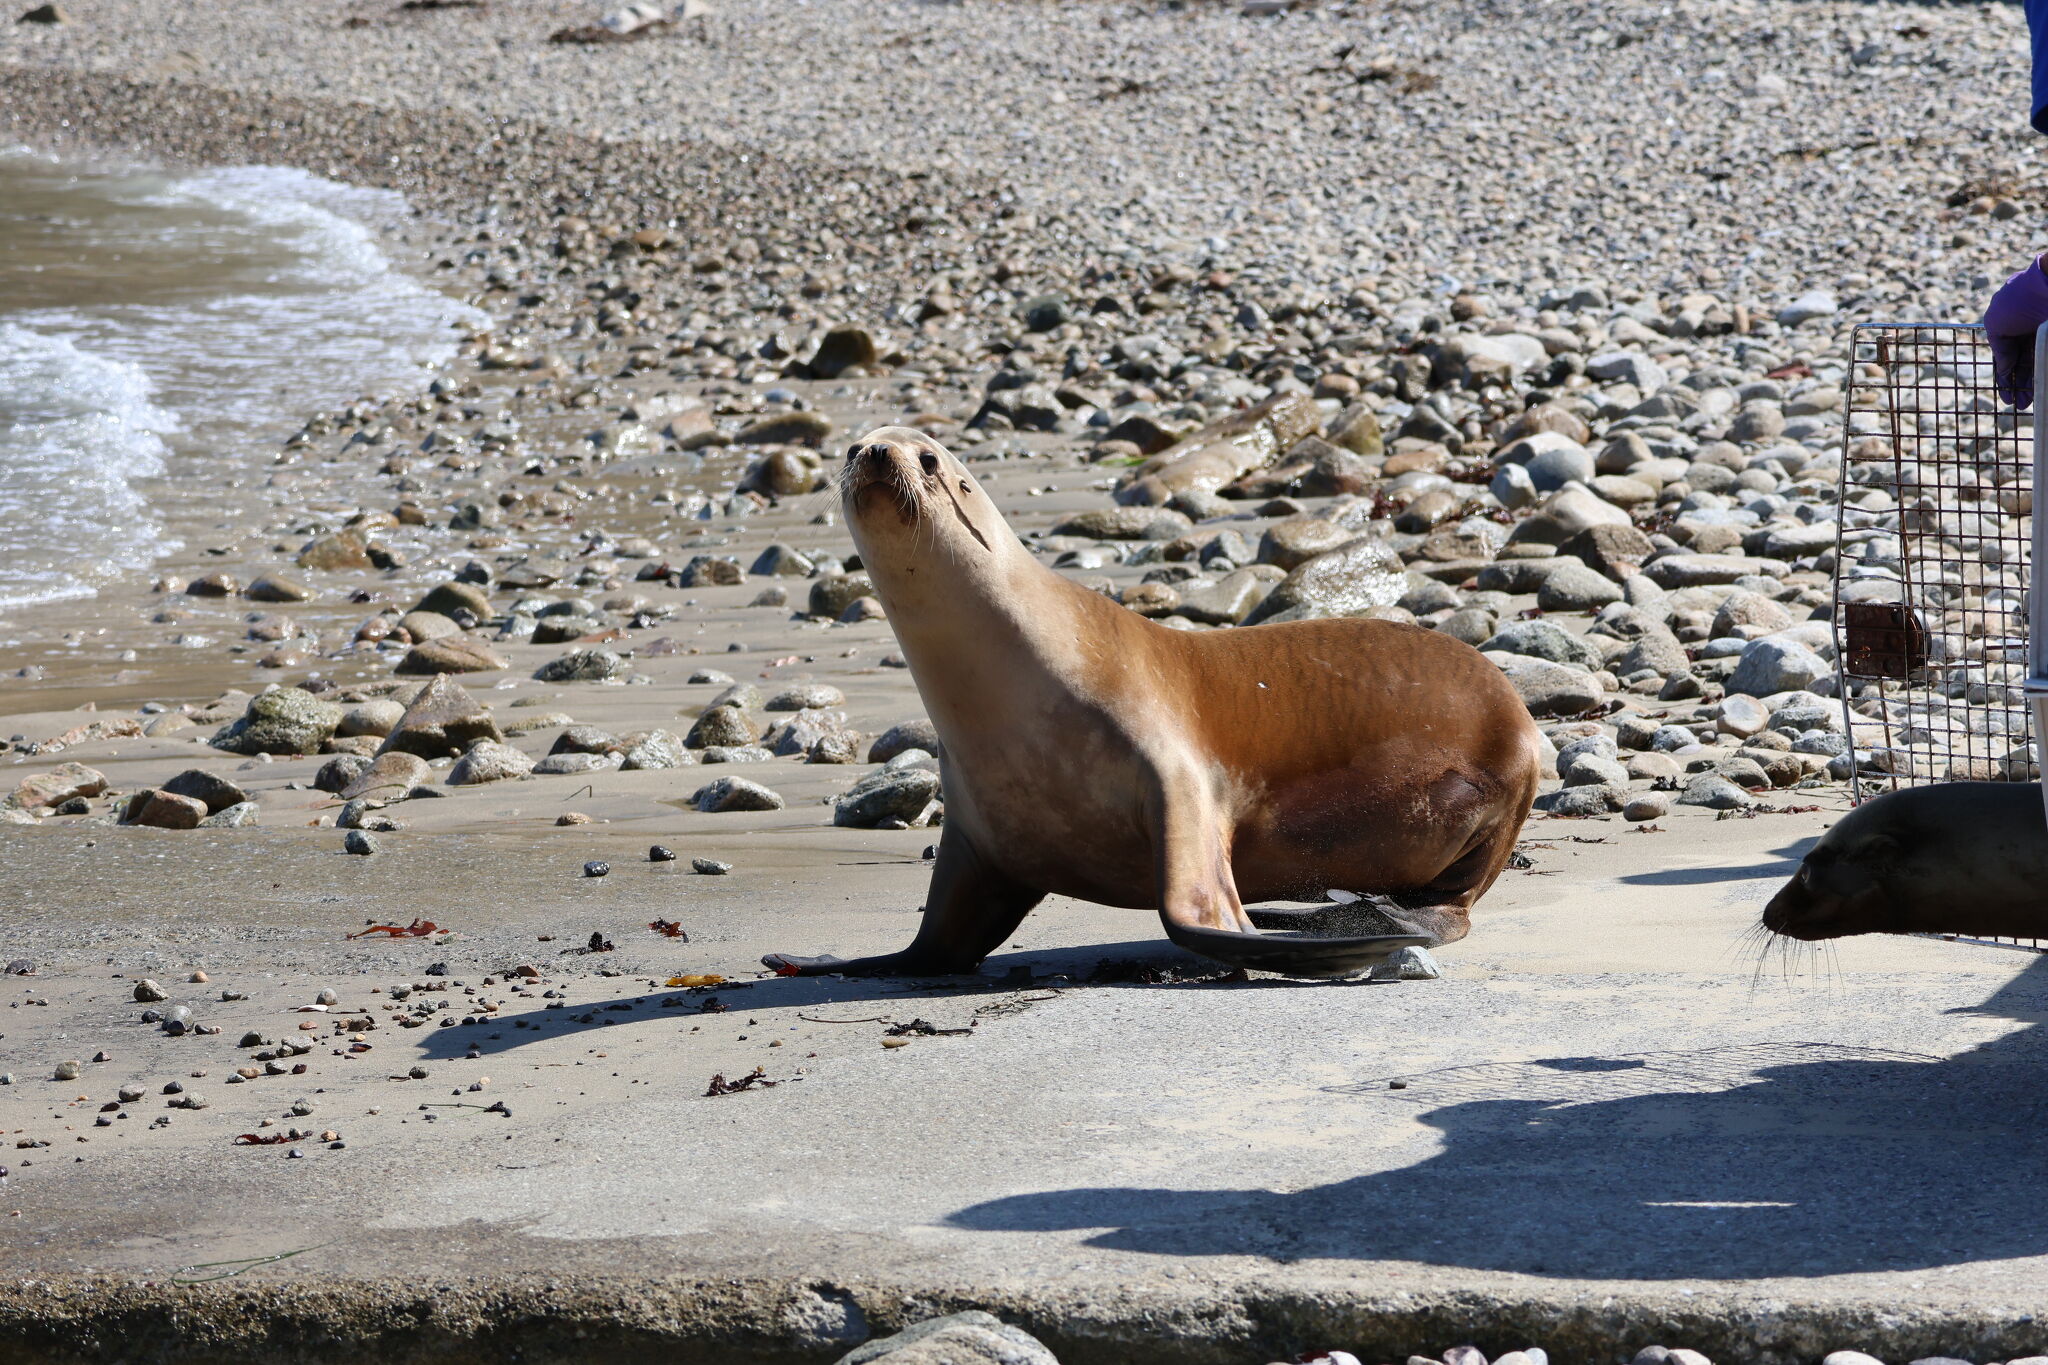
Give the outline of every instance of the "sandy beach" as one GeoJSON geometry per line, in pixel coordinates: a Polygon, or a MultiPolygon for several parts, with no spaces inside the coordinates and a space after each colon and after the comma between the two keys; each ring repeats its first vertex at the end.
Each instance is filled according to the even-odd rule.
{"type": "MultiPolygon", "coordinates": [[[[282,409],[259,457],[163,498],[180,549],[79,599],[0,611],[0,954],[12,998],[0,1029],[0,1263],[20,1279],[0,1318],[31,1360],[119,1359],[117,1322],[147,1322],[148,1359],[483,1359],[529,1313],[531,1357],[824,1361],[935,1306],[1003,1311],[1075,1361],[1262,1361],[1319,1349],[1434,1356],[1463,1341],[1590,1362],[1694,1343],[1719,1360],[1815,1360],[1835,1348],[2015,1361],[2042,1347],[2043,1249],[2012,1226],[2030,1164],[1996,1135],[2030,1113],[2039,973],[2029,955],[1894,938],[1758,957],[1755,915],[1865,778],[1912,771],[1917,752],[1850,739],[1833,669],[1836,577],[1891,582],[1902,498],[1843,459],[1870,431],[1850,329],[1868,321],[1967,321],[2035,245],[2045,192],[2025,119],[2025,21],[2009,7],[1757,2],[1559,4],[720,3],[625,42],[574,41],[603,11],[577,4],[78,3],[0,30],[0,141],[98,163],[283,167],[402,195],[410,217],[372,226],[393,266],[467,311],[446,366],[318,410],[282,409]],[[763,952],[886,952],[913,933],[943,812],[924,707],[828,486],[849,441],[898,422],[958,452],[1039,561],[1176,630],[1369,613],[1453,634],[1502,667],[1547,735],[1546,779],[1522,851],[1432,979],[1335,986],[1243,979],[1167,945],[1155,916],[1053,898],[973,982],[914,988],[771,977],[763,952]],[[1670,1090],[1551,1093],[1546,1063],[1713,1053],[1670,1090]],[[1985,1182],[1965,1189],[1935,1131],[1887,1131],[1924,1069],[1958,1080],[1957,1139],[1985,1182]],[[1342,1088],[1498,1065],[1403,1110],[1342,1088]],[[1184,461],[1250,422],[1267,445],[1218,477],[1184,461]],[[1938,1191],[1932,1213],[1889,1210],[1867,1172],[1892,1168],[1938,1191]],[[448,1286],[417,1332],[375,1307],[448,1286]],[[1621,1189],[1583,1209],[1569,1170],[1621,1189]],[[1837,549],[1839,504],[1871,538],[1837,549]],[[1514,1145],[1553,1118],[1561,1148],[1514,1145]]],[[[2029,776],[2024,732],[1991,727],[1967,776],[2029,776]]]]}

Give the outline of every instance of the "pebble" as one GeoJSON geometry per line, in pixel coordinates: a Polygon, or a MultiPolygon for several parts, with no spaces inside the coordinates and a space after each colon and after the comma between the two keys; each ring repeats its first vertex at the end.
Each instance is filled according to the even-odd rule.
{"type": "Polygon", "coordinates": [[[583,865],[583,875],[587,878],[601,878],[607,876],[611,870],[608,862],[600,860],[590,860],[583,865]]]}
{"type": "Polygon", "coordinates": [[[678,855],[672,850],[665,846],[657,844],[650,847],[648,857],[650,862],[668,862],[675,861],[678,855]]]}
{"type": "Polygon", "coordinates": [[[167,993],[162,986],[152,979],[144,978],[136,983],[133,989],[133,999],[139,1002],[157,1002],[167,999],[167,993]]]}
{"type": "Polygon", "coordinates": [[[732,870],[732,864],[704,857],[692,858],[692,867],[695,872],[702,875],[726,875],[732,870]]]}
{"type": "Polygon", "coordinates": [[[376,855],[380,850],[378,844],[371,834],[361,829],[351,829],[344,834],[344,852],[351,855],[364,856],[376,855]]]}

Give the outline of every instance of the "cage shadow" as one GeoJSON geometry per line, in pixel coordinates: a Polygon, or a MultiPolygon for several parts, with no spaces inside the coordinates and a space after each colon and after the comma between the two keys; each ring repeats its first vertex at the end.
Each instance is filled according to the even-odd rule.
{"type": "Polygon", "coordinates": [[[1628,885],[1653,886],[1703,885],[1721,882],[1788,878],[1796,872],[1806,854],[1818,841],[1818,835],[1769,851],[1779,861],[1731,866],[1725,865],[1670,869],[1621,875],[1617,880],[1628,885]]]}
{"type": "MultiPolygon", "coordinates": [[[[1175,1256],[1253,1255],[1285,1261],[1312,1259],[1391,1260],[1568,1278],[1645,1280],[1799,1277],[1914,1269],[2048,1254],[2048,1229],[2029,1216],[2048,1151],[2048,978],[2048,958],[2024,971],[1979,1008],[2029,1026],[1947,1060],[1838,1059],[1764,1068],[1753,1082],[1704,1093],[1651,1093],[1579,1104],[1489,1097],[1429,1109],[1420,1118],[1441,1133],[1441,1152],[1413,1165],[1295,1191],[1084,1188],[1025,1194],[975,1204],[951,1216],[953,1226],[990,1231],[1096,1229],[1091,1246],[1175,1256]]],[[[1597,1059],[1552,1059],[1552,1070],[1606,1072],[1597,1059]]],[[[1401,1103],[1361,1094],[1359,1104],[1401,1103]]]]}

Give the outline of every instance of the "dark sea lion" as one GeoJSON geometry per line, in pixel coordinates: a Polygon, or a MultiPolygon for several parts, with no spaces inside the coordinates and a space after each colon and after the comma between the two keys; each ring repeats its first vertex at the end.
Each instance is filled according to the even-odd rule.
{"type": "Polygon", "coordinates": [[[960,461],[920,431],[890,426],[855,443],[840,481],[845,518],[940,737],[945,820],[921,929],[905,951],[855,960],[769,956],[768,965],[810,972],[925,974],[971,972],[1047,893],[1158,912],[1172,941],[1224,963],[1307,976],[1347,975],[1373,965],[1398,946],[1454,941],[1469,932],[1469,910],[1505,867],[1539,784],[1539,734],[1515,689],[1478,651],[1443,634],[1374,619],[1331,619],[1193,633],[1165,628],[1045,568],[1018,539],[960,461]],[[1260,934],[1246,901],[1320,900],[1327,887],[1379,894],[1316,916],[1259,911],[1258,919],[1308,932],[1260,934]]]}
{"type": "Polygon", "coordinates": [[[1943,933],[1982,937],[2048,938],[2048,819],[2040,786],[2033,783],[1960,782],[1900,789],[1864,803],[1827,830],[1762,913],[1762,926],[1775,933],[1807,942],[1868,933],[1943,933]]]}

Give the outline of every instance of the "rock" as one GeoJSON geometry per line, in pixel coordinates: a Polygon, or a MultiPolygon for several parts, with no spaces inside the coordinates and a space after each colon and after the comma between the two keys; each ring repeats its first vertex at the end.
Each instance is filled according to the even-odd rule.
{"type": "Polygon", "coordinates": [[[75,799],[102,795],[108,787],[106,776],[97,770],[76,762],[66,762],[49,771],[30,774],[19,781],[6,802],[11,807],[27,810],[58,806],[75,799]]]}
{"type": "Polygon", "coordinates": [[[242,717],[216,733],[209,742],[213,747],[241,754],[315,754],[336,731],[342,715],[341,707],[319,700],[300,688],[282,687],[252,697],[242,717]]]}
{"type": "Polygon", "coordinates": [[[168,998],[168,994],[162,986],[153,979],[145,978],[138,981],[132,991],[132,996],[135,1001],[145,1003],[159,1002],[168,998]]]}
{"type": "Polygon", "coordinates": [[[1587,612],[1624,599],[1620,584],[1576,561],[1565,561],[1546,576],[1538,590],[1537,605],[1546,612],[1587,612]]]}
{"type": "Polygon", "coordinates": [[[1172,613],[1200,623],[1212,625],[1231,625],[1242,621],[1269,593],[1273,584],[1250,567],[1234,571],[1213,585],[1184,592],[1172,613]]]}
{"type": "Polygon", "coordinates": [[[1833,293],[1823,289],[1817,289],[1801,295],[1779,310],[1775,318],[1782,327],[1797,327],[1808,321],[1835,315],[1840,307],[1833,293]]]}
{"type": "Polygon", "coordinates": [[[1324,431],[1324,439],[1337,448],[1362,457],[1375,457],[1383,454],[1383,433],[1376,414],[1363,404],[1352,404],[1330,420],[1324,431]]]}
{"type": "Polygon", "coordinates": [[[1213,492],[1254,470],[1271,465],[1281,453],[1322,426],[1322,410],[1306,392],[1279,393],[1252,408],[1221,417],[1135,467],[1115,494],[1118,504],[1161,507],[1183,492],[1213,492]]]}
{"type": "Polygon", "coordinates": [[[397,666],[396,673],[413,676],[502,670],[509,667],[509,662],[481,641],[467,635],[459,634],[415,644],[397,666]]]}
{"type": "Polygon", "coordinates": [[[260,576],[248,585],[243,595],[250,600],[273,603],[290,603],[309,601],[314,595],[312,589],[294,579],[279,574],[266,574],[260,576]]]}
{"type": "Polygon", "coordinates": [[[314,776],[313,785],[316,790],[339,794],[370,766],[371,758],[356,754],[339,754],[321,766],[314,776]]]}
{"type": "Polygon", "coordinates": [[[1172,540],[1191,531],[1194,523],[1183,514],[1161,506],[1132,505],[1095,509],[1070,516],[1051,527],[1050,534],[1104,540],[1172,540]]]}
{"type": "Polygon", "coordinates": [[[1520,695],[1531,714],[1538,716],[1567,716],[1579,714],[1602,702],[1605,695],[1593,675],[1581,669],[1525,655],[1494,653],[1487,656],[1496,663],[1520,695]]]}
{"type": "Polygon", "coordinates": [[[350,829],[345,834],[343,848],[346,854],[358,856],[371,856],[379,852],[379,847],[372,835],[360,829],[350,829]]]}
{"type": "Polygon", "coordinates": [[[826,575],[814,581],[809,590],[808,609],[809,615],[836,619],[859,599],[872,596],[875,590],[871,578],[864,573],[826,575]]]}
{"type": "Polygon", "coordinates": [[[1638,635],[1628,650],[1612,663],[1612,670],[1618,677],[1627,678],[1630,674],[1649,669],[1666,678],[1689,674],[1690,661],[1683,644],[1668,630],[1658,627],[1638,635]]]}
{"type": "Polygon", "coordinates": [[[736,706],[714,706],[706,709],[693,724],[686,738],[687,746],[694,749],[753,745],[761,733],[742,709],[736,706]]]}
{"type": "Polygon", "coordinates": [[[200,822],[200,828],[242,828],[260,824],[260,808],[252,801],[231,805],[207,817],[200,822]]]}
{"type": "Polygon", "coordinates": [[[466,615],[476,622],[488,621],[494,615],[486,591],[478,585],[460,580],[452,580],[434,587],[411,609],[411,613],[427,613],[449,618],[466,615]]]}
{"type": "Polygon", "coordinates": [[[810,375],[816,379],[834,379],[853,367],[873,368],[878,364],[878,350],[872,337],[865,329],[850,325],[840,325],[829,329],[820,340],[818,347],[806,365],[810,375]]]}
{"type": "Polygon", "coordinates": [[[1561,663],[1576,664],[1590,671],[1599,668],[1601,661],[1598,652],[1586,642],[1552,623],[1540,619],[1504,623],[1494,636],[1480,645],[1482,652],[1498,651],[1561,663]]]}
{"type": "Polygon", "coordinates": [[[744,582],[744,571],[738,563],[731,559],[709,555],[699,555],[692,558],[678,576],[679,585],[685,588],[713,586],[734,586],[744,582]]]}
{"type": "Polygon", "coordinates": [[[846,699],[840,690],[827,684],[812,683],[796,685],[783,690],[768,698],[763,707],[767,712],[793,712],[809,709],[834,707],[844,705],[846,699]]]}
{"type": "Polygon", "coordinates": [[[1537,799],[1536,806],[1554,816],[1569,818],[1603,817],[1620,805],[1625,794],[1624,789],[1611,784],[1589,784],[1567,787],[1537,799]]]}
{"type": "Polygon", "coordinates": [[[691,765],[697,761],[696,756],[689,750],[684,739],[667,730],[655,729],[647,732],[636,740],[626,749],[622,766],[624,770],[659,770],[691,765]]]}
{"type": "Polygon", "coordinates": [[[590,860],[583,865],[583,875],[587,878],[602,878],[609,875],[610,867],[608,862],[601,860],[590,860]]]}
{"type": "Polygon", "coordinates": [[[1852,1350],[1838,1350],[1830,1353],[1822,1359],[1821,1365],[1886,1365],[1883,1361],[1864,1353],[1852,1350]]]}
{"type": "Polygon", "coordinates": [[[782,809],[785,804],[781,796],[762,784],[738,777],[720,777],[697,789],[690,798],[692,805],[699,811],[710,813],[738,811],[761,811],[782,809]]]}
{"type": "Polygon", "coordinates": [[[385,737],[404,720],[406,708],[401,702],[387,698],[378,698],[353,705],[344,711],[335,733],[337,737],[385,737]]]}
{"type": "Polygon", "coordinates": [[[45,3],[33,7],[23,12],[16,22],[49,25],[69,24],[70,20],[66,12],[54,3],[45,3]]]}
{"type": "Polygon", "coordinates": [[[1412,947],[1397,948],[1384,960],[1370,970],[1369,980],[1436,980],[1442,977],[1441,967],[1426,948],[1412,947]]]}
{"type": "Polygon", "coordinates": [[[177,830],[195,829],[208,813],[205,803],[194,798],[146,788],[131,796],[122,811],[121,823],[177,830]]]}
{"type": "Polygon", "coordinates": [[[499,741],[504,738],[495,720],[453,679],[436,675],[417,694],[388,733],[378,753],[402,752],[430,759],[457,756],[479,740],[499,741]]]}
{"type": "Polygon", "coordinates": [[[305,544],[295,560],[298,568],[321,571],[367,570],[373,567],[366,541],[358,532],[345,530],[330,533],[316,537],[305,544]]]}
{"type": "Polygon", "coordinates": [[[1668,815],[1672,800],[1671,794],[1662,792],[1647,792],[1632,796],[1625,804],[1622,811],[1624,819],[1634,822],[1644,822],[1658,819],[1668,815]]]}
{"type": "Polygon", "coordinates": [[[1789,566],[1782,561],[1723,554],[1668,554],[1648,564],[1643,572],[1651,581],[1668,590],[1733,583],[1742,578],[1753,576],[1781,577],[1789,571],[1789,566]]]}
{"type": "Polygon", "coordinates": [[[1530,517],[1518,525],[1510,536],[1510,544],[1529,543],[1560,545],[1592,527],[1603,525],[1630,525],[1630,518],[1624,510],[1604,501],[1583,487],[1569,487],[1550,495],[1530,517]]]}
{"type": "Polygon", "coordinates": [[[881,827],[893,821],[907,826],[923,823],[940,794],[940,779],[937,773],[914,767],[884,768],[866,775],[835,802],[834,825],[867,828],[881,827]]]}
{"type": "Polygon", "coordinates": [[[573,724],[564,728],[550,747],[549,753],[605,754],[624,751],[624,746],[617,737],[595,726],[573,724]]]}
{"type": "Polygon", "coordinates": [[[1737,635],[1739,627],[1753,627],[1767,633],[1785,630],[1794,624],[1791,612],[1775,600],[1754,592],[1738,591],[1724,599],[1715,615],[1711,631],[1712,638],[1721,638],[1737,635]]]}
{"type": "Polygon", "coordinates": [[[387,750],[379,754],[341,789],[339,794],[346,800],[372,794],[379,794],[392,801],[402,800],[433,780],[432,770],[424,759],[414,753],[397,750],[387,750]]]}
{"type": "Polygon", "coordinates": [[[1324,554],[1357,538],[1355,531],[1325,519],[1307,516],[1294,516],[1275,523],[1263,533],[1257,552],[1257,562],[1274,565],[1284,570],[1291,570],[1319,555],[1324,554]]]}
{"type": "Polygon", "coordinates": [[[468,749],[447,772],[446,782],[452,786],[478,785],[525,776],[533,772],[534,762],[526,754],[509,746],[488,740],[479,740],[468,749]]]}
{"type": "Polygon", "coordinates": [[[625,670],[625,660],[611,649],[599,646],[576,650],[544,664],[534,672],[533,677],[542,682],[557,683],[577,681],[605,681],[617,676],[625,670]]]}
{"type": "Polygon", "coordinates": [[[860,736],[850,731],[836,730],[818,737],[805,752],[805,762],[815,764],[853,764],[861,762],[860,736]]]}
{"type": "Polygon", "coordinates": [[[1763,704],[1754,697],[1738,693],[1731,693],[1714,707],[1716,727],[1720,732],[1747,738],[1759,734],[1768,727],[1770,717],[1763,704]]]}
{"type": "Polygon", "coordinates": [[[1606,382],[1626,382],[1644,393],[1650,393],[1662,388],[1668,381],[1668,374],[1656,361],[1638,352],[1619,350],[1595,355],[1588,360],[1585,372],[1593,378],[1606,382]]]}
{"type": "Polygon", "coordinates": [[[805,710],[794,713],[790,718],[772,726],[760,742],[775,756],[806,756],[819,741],[844,732],[844,713],[819,710],[805,710]]]}
{"type": "Polygon", "coordinates": [[[397,623],[399,629],[403,630],[413,643],[418,644],[460,635],[463,628],[447,616],[429,612],[409,612],[400,617],[397,623]]]}
{"type": "Polygon", "coordinates": [[[53,1071],[53,1079],[59,1081],[74,1081],[80,1078],[83,1071],[83,1063],[78,1060],[66,1060],[58,1062],[53,1071]]]}
{"type": "Polygon", "coordinates": [[[1571,437],[1555,431],[1538,431],[1511,442],[1495,454],[1497,464],[1521,466],[1527,471],[1534,487],[1540,492],[1554,492],[1570,482],[1588,483],[1595,475],[1596,469],[1593,454],[1571,437]]]}
{"type": "Polygon", "coordinates": [[[732,864],[705,857],[696,857],[691,860],[692,871],[700,875],[728,875],[732,869],[732,864]]]}
{"type": "Polygon", "coordinates": [[[1709,771],[1697,774],[1690,778],[1677,798],[1677,804],[1696,806],[1717,810],[1742,809],[1752,804],[1752,798],[1740,787],[1718,772],[1709,771]]]}
{"type": "Polygon", "coordinates": [[[908,750],[919,750],[932,754],[938,753],[940,743],[936,728],[930,720],[920,718],[899,723],[891,727],[872,742],[865,761],[875,764],[886,763],[908,750]]]}
{"type": "Polygon", "coordinates": [[[756,576],[808,577],[816,570],[811,558],[780,542],[770,544],[754,560],[747,572],[756,576]]]}
{"type": "Polygon", "coordinates": [[[813,411],[801,411],[762,417],[742,428],[734,437],[736,443],[744,445],[806,445],[814,448],[822,446],[834,429],[832,421],[823,414],[813,411]]]}
{"type": "Polygon", "coordinates": [[[802,496],[823,487],[828,480],[820,456],[810,449],[783,449],[764,456],[751,465],[737,486],[740,491],[752,491],[776,498],[802,496]]]}
{"type": "Polygon", "coordinates": [[[1370,609],[1394,605],[1406,592],[1405,570],[1398,555],[1383,539],[1361,536],[1295,567],[1244,619],[1242,624],[1361,615],[1370,609]]]}
{"type": "Polygon", "coordinates": [[[1620,583],[1635,575],[1655,548],[1647,535],[1632,525],[1617,523],[1593,525],[1564,541],[1558,548],[1558,556],[1576,558],[1599,574],[1620,583]]]}
{"type": "Polygon", "coordinates": [[[1797,641],[1778,637],[1765,637],[1751,642],[1743,651],[1735,669],[1725,684],[1727,692],[1765,698],[1781,692],[1806,690],[1819,679],[1832,676],[1833,670],[1817,653],[1797,641]]]}
{"type": "Polygon", "coordinates": [[[1006,1324],[986,1312],[971,1310],[922,1321],[892,1336],[871,1340],[838,1359],[837,1365],[1060,1365],[1053,1353],[1022,1330],[1006,1324]]]}
{"type": "Polygon", "coordinates": [[[203,769],[188,769],[162,784],[161,790],[166,793],[198,800],[205,808],[205,814],[210,815],[249,800],[248,794],[233,782],[203,769]]]}

